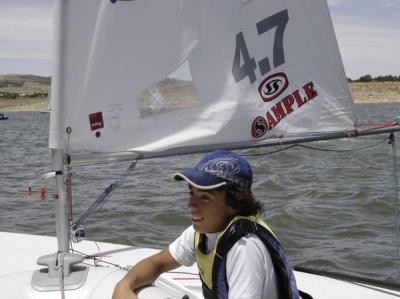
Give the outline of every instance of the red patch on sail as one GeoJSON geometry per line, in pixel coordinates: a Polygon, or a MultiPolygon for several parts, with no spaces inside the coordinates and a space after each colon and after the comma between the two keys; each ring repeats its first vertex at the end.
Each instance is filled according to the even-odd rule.
{"type": "Polygon", "coordinates": [[[102,112],[97,112],[89,115],[89,120],[91,128],[91,131],[100,130],[98,129],[104,128],[104,123],[103,119],[102,112]]]}

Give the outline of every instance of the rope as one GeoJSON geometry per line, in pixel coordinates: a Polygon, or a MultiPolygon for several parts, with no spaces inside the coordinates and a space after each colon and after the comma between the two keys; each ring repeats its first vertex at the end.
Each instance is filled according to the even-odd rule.
{"type": "Polygon", "coordinates": [[[391,127],[400,125],[396,122],[391,122],[387,123],[382,123],[364,124],[359,124],[358,127],[358,131],[361,132],[372,131],[376,129],[391,127]]]}
{"type": "Polygon", "coordinates": [[[126,172],[118,179],[113,183],[107,187],[103,193],[99,196],[89,208],[71,227],[74,229],[81,227],[87,222],[88,218],[96,213],[104,204],[110,197],[115,190],[121,185],[123,184],[131,172],[132,172],[136,165],[136,159],[128,168],[126,172]]]}
{"type": "Polygon", "coordinates": [[[59,283],[60,287],[61,299],[65,299],[65,295],[64,278],[64,260],[62,252],[59,251],[57,254],[56,261],[56,268],[59,274],[59,283]]]}
{"type": "Polygon", "coordinates": [[[241,156],[260,156],[272,154],[279,152],[284,151],[291,148],[298,146],[298,144],[296,144],[286,147],[282,148],[278,150],[262,153],[254,154],[241,154],[241,156]]]}
{"type": "Polygon", "coordinates": [[[289,146],[273,151],[255,154],[242,154],[242,156],[260,156],[272,154],[287,150],[296,147],[301,147],[313,150],[328,152],[348,152],[365,150],[370,149],[377,146],[391,138],[387,137],[380,141],[371,145],[363,147],[344,149],[331,149],[315,147],[302,144],[296,144],[289,146]]]}
{"type": "Polygon", "coordinates": [[[392,146],[393,160],[394,185],[395,205],[396,237],[396,248],[397,266],[397,270],[399,276],[400,274],[400,208],[399,193],[398,178],[397,157],[396,147],[394,135],[395,134],[391,133],[389,138],[389,142],[392,146]]]}
{"type": "Polygon", "coordinates": [[[348,152],[365,150],[370,149],[384,142],[389,139],[391,138],[389,137],[386,138],[374,144],[368,146],[356,148],[342,149],[330,149],[314,147],[301,144],[297,144],[297,146],[309,149],[314,150],[329,152],[348,152]]]}
{"type": "Polygon", "coordinates": [[[66,187],[66,198],[67,204],[68,218],[69,224],[72,224],[73,220],[72,195],[72,177],[73,173],[70,166],[67,166],[67,170],[66,187]]]}
{"type": "MultiPolygon", "coordinates": [[[[102,263],[110,265],[122,270],[128,271],[131,267],[129,265],[125,267],[118,264],[106,261],[96,257],[96,256],[86,254],[77,250],[73,249],[71,245],[70,251],[71,249],[71,252],[81,254],[85,259],[89,259],[93,260],[95,267],[99,267],[101,266],[100,263],[102,263]]],[[[95,242],[95,243],[99,250],[99,248],[97,242],[95,242]]]]}
{"type": "MultiPolygon", "coordinates": [[[[73,174],[71,166],[67,162],[67,168],[66,189],[66,198],[67,202],[68,220],[70,225],[72,224],[73,220],[72,198],[72,174],[73,174]]],[[[66,149],[67,159],[69,159],[69,155],[70,135],[72,131],[72,130],[69,126],[66,130],[67,136],[67,145],[66,149]]]]}

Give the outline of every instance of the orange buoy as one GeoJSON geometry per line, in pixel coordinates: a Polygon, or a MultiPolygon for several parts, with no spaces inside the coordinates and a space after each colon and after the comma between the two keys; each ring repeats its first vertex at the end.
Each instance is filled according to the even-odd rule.
{"type": "Polygon", "coordinates": [[[45,200],[46,194],[46,188],[44,186],[40,186],[40,196],[41,200],[45,200]]]}

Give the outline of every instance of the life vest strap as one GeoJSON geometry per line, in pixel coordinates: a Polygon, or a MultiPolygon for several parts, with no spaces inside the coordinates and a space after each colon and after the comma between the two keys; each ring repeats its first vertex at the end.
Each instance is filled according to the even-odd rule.
{"type": "Polygon", "coordinates": [[[216,254],[219,259],[223,258],[238,240],[245,236],[256,232],[260,227],[256,222],[245,219],[240,219],[228,228],[228,231],[222,236],[220,241],[216,250],[216,254]]]}

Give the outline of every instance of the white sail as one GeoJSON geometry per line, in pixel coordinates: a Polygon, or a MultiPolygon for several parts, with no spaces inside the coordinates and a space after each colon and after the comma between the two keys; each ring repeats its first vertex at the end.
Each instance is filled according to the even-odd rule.
{"type": "Polygon", "coordinates": [[[122,1],[68,1],[63,17],[64,42],[61,64],[53,76],[63,78],[63,90],[58,94],[62,104],[52,106],[52,122],[59,123],[59,129],[51,131],[50,148],[63,148],[68,142],[70,150],[87,150],[93,152],[119,152],[123,151],[154,152],[197,146],[262,144],[273,138],[282,138],[312,134],[318,132],[341,131],[352,129],[355,123],[352,107],[352,101],[326,2],[319,0],[288,1],[282,0],[204,0],[122,1]],[[186,61],[190,67],[191,77],[180,80],[167,77],[186,61]],[[64,132],[68,126],[73,130],[69,136],[64,132]]]}

